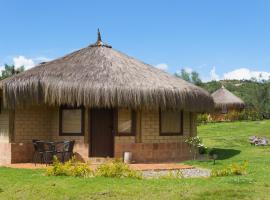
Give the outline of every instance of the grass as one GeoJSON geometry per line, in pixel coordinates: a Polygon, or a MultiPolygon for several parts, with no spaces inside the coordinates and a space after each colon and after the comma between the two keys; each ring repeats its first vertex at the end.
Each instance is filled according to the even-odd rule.
{"type": "Polygon", "coordinates": [[[219,199],[270,199],[270,147],[252,147],[247,141],[248,136],[254,135],[258,135],[270,137],[270,121],[261,121],[257,122],[244,122],[222,123],[203,125],[198,127],[199,136],[203,137],[203,142],[210,147],[215,147],[219,156],[215,166],[212,161],[190,161],[185,163],[207,168],[221,168],[234,162],[239,163],[245,160],[249,160],[248,175],[244,176],[214,177],[210,178],[182,179],[176,180],[172,179],[144,180],[103,178],[101,177],[87,179],[68,177],[48,177],[44,176],[44,171],[40,170],[31,170],[0,168],[0,199],[99,199],[193,199],[197,200],[210,199],[214,200],[219,199]]]}

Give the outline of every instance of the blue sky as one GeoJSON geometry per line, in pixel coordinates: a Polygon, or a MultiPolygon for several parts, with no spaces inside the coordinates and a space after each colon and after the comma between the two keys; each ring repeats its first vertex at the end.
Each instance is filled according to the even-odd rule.
{"type": "Polygon", "coordinates": [[[5,63],[19,65],[24,64],[29,68],[42,61],[56,58],[95,42],[97,27],[101,29],[103,40],[119,50],[154,66],[162,68],[170,73],[178,72],[182,67],[189,71],[194,70],[199,72],[203,80],[257,77],[261,74],[267,79],[270,75],[270,1],[229,0],[219,1],[212,0],[162,1],[130,1],[126,0],[102,1],[88,1],[78,0],[74,1],[48,0],[44,1],[30,0],[21,1],[9,0],[0,0],[0,67],[5,63]]]}

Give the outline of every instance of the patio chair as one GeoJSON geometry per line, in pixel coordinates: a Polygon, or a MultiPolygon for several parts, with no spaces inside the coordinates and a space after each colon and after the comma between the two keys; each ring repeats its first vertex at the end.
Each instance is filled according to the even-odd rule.
{"type": "Polygon", "coordinates": [[[73,154],[73,151],[75,142],[74,140],[72,141],[64,141],[62,149],[59,151],[57,151],[57,154],[61,154],[61,161],[64,162],[65,162],[66,158],[68,160],[72,158],[73,154]]]}
{"type": "Polygon", "coordinates": [[[37,160],[38,158],[41,164],[42,164],[46,163],[44,142],[43,142],[39,140],[32,140],[34,148],[33,162],[34,162],[36,166],[37,160]]]}
{"type": "Polygon", "coordinates": [[[53,161],[53,156],[57,154],[56,149],[56,143],[54,142],[46,142],[45,145],[45,158],[46,164],[51,164],[53,161]]]}

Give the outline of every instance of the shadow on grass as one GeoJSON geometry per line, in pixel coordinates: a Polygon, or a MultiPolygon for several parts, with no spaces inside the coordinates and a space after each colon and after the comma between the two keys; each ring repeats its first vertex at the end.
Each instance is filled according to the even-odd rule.
{"type": "Polygon", "coordinates": [[[210,154],[213,155],[213,154],[217,154],[218,158],[217,156],[217,160],[223,160],[228,159],[237,155],[241,153],[241,151],[240,150],[230,149],[212,148],[214,149],[212,149],[210,154]]]}

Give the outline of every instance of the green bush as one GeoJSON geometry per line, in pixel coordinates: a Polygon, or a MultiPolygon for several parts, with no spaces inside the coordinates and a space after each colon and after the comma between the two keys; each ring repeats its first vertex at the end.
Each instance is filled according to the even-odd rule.
{"type": "Polygon", "coordinates": [[[248,163],[249,162],[245,161],[241,164],[234,163],[227,167],[220,169],[213,169],[211,173],[211,176],[214,177],[226,176],[235,175],[246,175],[247,173],[247,169],[248,163]]]}
{"type": "MultiPolygon", "coordinates": [[[[266,117],[263,116],[265,115],[260,112],[256,110],[248,109],[246,109],[242,111],[230,111],[226,114],[223,114],[223,115],[222,119],[226,121],[244,121],[242,120],[249,121],[255,121],[262,120],[266,117]]],[[[198,125],[199,124],[213,122],[218,122],[220,121],[219,117],[214,117],[210,117],[206,114],[199,114],[197,118],[198,125]]]]}
{"type": "Polygon", "coordinates": [[[199,154],[207,154],[207,150],[208,150],[206,146],[203,145],[205,144],[202,144],[198,146],[198,150],[199,154]]]}
{"type": "Polygon", "coordinates": [[[89,177],[93,176],[93,170],[89,167],[89,163],[84,163],[76,160],[74,156],[71,160],[70,160],[64,163],[61,163],[55,156],[53,162],[52,166],[48,167],[46,171],[46,175],[49,176],[64,176],[83,177],[89,177]]]}
{"type": "Polygon", "coordinates": [[[200,124],[204,124],[210,122],[209,115],[205,113],[203,114],[198,114],[197,117],[197,123],[200,124]]]}
{"type": "Polygon", "coordinates": [[[102,164],[97,168],[95,172],[95,176],[111,177],[118,178],[124,178],[126,177],[131,178],[142,179],[142,173],[139,172],[130,168],[127,164],[123,163],[121,160],[115,159],[116,160],[105,162],[107,163],[102,164]]]}
{"type": "Polygon", "coordinates": [[[83,177],[88,178],[86,177],[100,176],[107,177],[122,178],[126,177],[131,178],[142,179],[142,173],[132,169],[130,169],[129,165],[126,164],[119,160],[117,160],[109,161],[97,167],[98,168],[94,171],[90,168],[89,163],[85,163],[78,161],[74,158],[64,163],[59,162],[57,158],[55,156],[54,159],[52,166],[47,168],[46,173],[47,176],[64,176],[83,177]]]}

